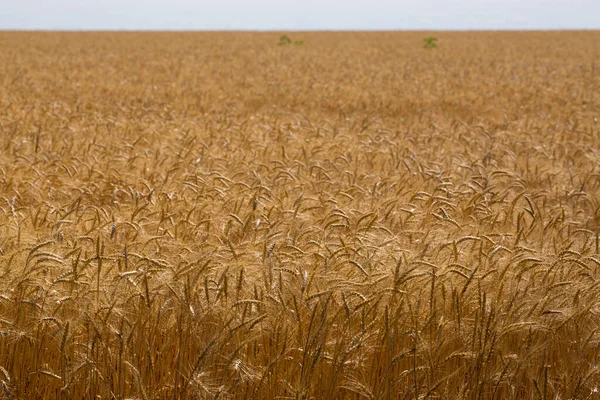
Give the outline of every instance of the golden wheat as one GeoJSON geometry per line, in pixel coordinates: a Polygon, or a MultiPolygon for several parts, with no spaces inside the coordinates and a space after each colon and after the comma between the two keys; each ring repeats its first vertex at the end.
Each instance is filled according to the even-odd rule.
{"type": "Polygon", "coordinates": [[[592,399],[598,397],[600,352],[600,104],[596,72],[598,32],[439,33],[439,49],[424,50],[422,33],[303,33],[304,46],[278,47],[276,33],[44,33],[0,32],[0,353],[0,379],[5,399],[65,398],[124,398],[469,399],[592,399]]]}

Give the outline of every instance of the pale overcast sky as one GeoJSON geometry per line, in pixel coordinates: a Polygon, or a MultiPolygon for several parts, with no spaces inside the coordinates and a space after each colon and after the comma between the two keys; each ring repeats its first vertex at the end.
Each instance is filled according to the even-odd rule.
{"type": "Polygon", "coordinates": [[[482,29],[600,29],[600,0],[304,0],[300,1],[282,0],[157,0],[0,0],[0,30],[24,29],[63,30],[449,30],[482,29]]]}

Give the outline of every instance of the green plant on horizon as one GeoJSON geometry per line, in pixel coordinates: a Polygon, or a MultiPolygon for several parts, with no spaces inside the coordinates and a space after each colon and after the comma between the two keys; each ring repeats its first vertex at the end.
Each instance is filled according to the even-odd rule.
{"type": "Polygon", "coordinates": [[[286,35],[282,35],[279,40],[278,46],[286,46],[292,43],[292,40],[286,35]]]}
{"type": "Polygon", "coordinates": [[[432,36],[430,36],[424,39],[424,48],[429,49],[436,48],[437,46],[437,38],[432,36]]]}
{"type": "Polygon", "coordinates": [[[286,35],[282,35],[279,40],[278,45],[281,46],[287,46],[293,44],[296,46],[302,46],[304,43],[304,41],[300,40],[293,41],[290,37],[286,35]]]}

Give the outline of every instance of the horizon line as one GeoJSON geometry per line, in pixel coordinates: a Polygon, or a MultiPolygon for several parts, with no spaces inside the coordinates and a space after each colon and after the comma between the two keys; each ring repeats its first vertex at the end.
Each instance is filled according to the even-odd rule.
{"type": "Polygon", "coordinates": [[[28,32],[51,33],[131,33],[224,33],[228,32],[235,33],[268,33],[291,32],[322,33],[340,33],[349,32],[380,33],[396,32],[400,33],[419,32],[454,32],[458,33],[463,32],[591,32],[600,31],[600,27],[592,28],[491,28],[471,28],[465,29],[447,28],[389,29],[372,29],[368,28],[350,29],[287,29],[283,28],[263,29],[236,29],[232,28],[214,29],[173,29],[169,28],[163,29],[124,28],[114,29],[109,28],[105,29],[69,28],[56,29],[48,28],[20,28],[16,29],[12,28],[5,29],[0,27],[0,33],[7,33],[28,32]]]}

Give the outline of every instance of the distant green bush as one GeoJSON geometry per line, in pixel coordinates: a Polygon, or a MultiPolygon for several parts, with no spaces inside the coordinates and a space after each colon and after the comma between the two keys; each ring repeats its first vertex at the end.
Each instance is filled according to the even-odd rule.
{"type": "Polygon", "coordinates": [[[430,36],[424,39],[424,48],[429,49],[436,48],[437,46],[437,38],[432,36],[430,36]]]}
{"type": "Polygon", "coordinates": [[[293,40],[288,36],[286,35],[282,35],[279,40],[278,45],[281,46],[287,46],[292,44],[292,43],[297,46],[302,46],[304,43],[304,41],[299,40],[295,41],[291,41],[293,40]]]}
{"type": "Polygon", "coordinates": [[[292,40],[286,35],[282,35],[280,38],[278,45],[281,46],[286,46],[292,43],[292,40]]]}

